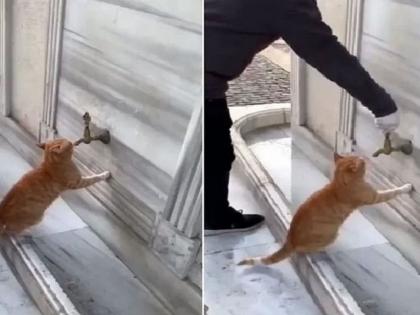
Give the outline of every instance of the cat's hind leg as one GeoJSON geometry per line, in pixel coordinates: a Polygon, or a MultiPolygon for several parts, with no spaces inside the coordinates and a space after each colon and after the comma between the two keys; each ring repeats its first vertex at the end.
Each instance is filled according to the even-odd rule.
{"type": "Polygon", "coordinates": [[[71,189],[78,189],[85,188],[94,184],[100,181],[102,181],[108,179],[111,175],[110,171],[106,171],[102,173],[89,176],[84,176],[79,179],[76,181],[68,184],[68,188],[71,189]]]}

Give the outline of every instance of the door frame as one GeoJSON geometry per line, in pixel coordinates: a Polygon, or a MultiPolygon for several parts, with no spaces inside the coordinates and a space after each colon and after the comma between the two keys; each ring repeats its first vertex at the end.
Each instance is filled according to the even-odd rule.
{"type": "MultiPolygon", "coordinates": [[[[38,142],[55,137],[56,131],[55,119],[56,114],[60,64],[62,47],[62,38],[64,23],[65,0],[49,0],[48,27],[48,34],[46,46],[46,63],[44,79],[44,92],[42,112],[39,123],[38,134],[38,142]]],[[[0,0],[0,114],[4,117],[10,117],[12,104],[10,88],[11,86],[11,66],[10,62],[11,46],[11,25],[13,0],[0,0]]]]}
{"type": "MultiPolygon", "coordinates": [[[[307,114],[306,89],[308,84],[307,79],[307,69],[308,65],[294,53],[292,55],[291,72],[290,76],[292,117],[291,122],[293,134],[293,143],[305,152],[309,150],[311,155],[314,156],[314,164],[328,177],[330,172],[331,158],[333,151],[343,153],[353,151],[355,143],[354,142],[353,132],[355,123],[355,110],[357,101],[342,89],[339,104],[333,104],[340,107],[339,114],[339,127],[336,131],[336,139],[334,148],[328,145],[306,126],[307,118],[307,114]]],[[[360,44],[363,28],[362,24],[363,18],[363,14],[364,0],[347,0],[346,14],[345,45],[349,52],[358,57],[360,56],[360,44]]]]}
{"type": "MultiPolygon", "coordinates": [[[[343,89],[341,89],[340,108],[339,129],[336,133],[336,138],[335,151],[341,153],[350,153],[354,151],[355,141],[354,134],[356,105],[358,101],[343,89]]],[[[363,29],[363,16],[364,0],[347,0],[346,34],[345,39],[345,46],[349,52],[358,58],[360,57],[361,47],[361,41],[363,29]]]]}
{"type": "Polygon", "coordinates": [[[48,22],[48,34],[46,52],[46,63],[44,80],[44,95],[42,113],[39,125],[38,134],[38,141],[43,141],[54,138],[57,134],[56,119],[56,114],[58,99],[58,93],[60,68],[62,49],[62,42],[64,27],[64,21],[66,0],[50,0],[48,22]]]}

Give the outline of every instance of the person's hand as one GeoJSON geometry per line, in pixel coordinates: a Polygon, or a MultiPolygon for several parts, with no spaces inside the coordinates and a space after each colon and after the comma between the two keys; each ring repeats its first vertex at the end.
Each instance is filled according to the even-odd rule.
{"type": "Polygon", "coordinates": [[[384,134],[390,133],[394,131],[398,128],[400,121],[399,112],[397,109],[397,111],[391,114],[381,117],[375,118],[375,124],[379,130],[380,129],[384,134]]]}

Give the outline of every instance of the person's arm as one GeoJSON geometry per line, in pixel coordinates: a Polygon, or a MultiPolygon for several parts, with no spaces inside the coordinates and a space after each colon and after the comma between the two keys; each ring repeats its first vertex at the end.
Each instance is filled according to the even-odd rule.
{"type": "Polygon", "coordinates": [[[398,125],[398,114],[396,104],[388,93],[372,79],[368,72],[362,67],[357,58],[351,55],[344,46],[340,44],[336,36],[334,36],[330,27],[322,21],[322,17],[315,0],[294,0],[289,2],[289,5],[283,17],[281,32],[281,36],[295,52],[299,56],[312,66],[318,70],[326,77],[336,83],[341,87],[348,91],[351,95],[357,99],[373,113],[376,118],[377,125],[384,131],[393,131],[398,125]]]}

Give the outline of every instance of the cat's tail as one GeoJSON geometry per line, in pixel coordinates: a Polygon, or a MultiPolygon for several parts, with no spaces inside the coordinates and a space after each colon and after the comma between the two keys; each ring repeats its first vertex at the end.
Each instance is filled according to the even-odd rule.
{"type": "Polygon", "coordinates": [[[290,256],[294,251],[294,250],[289,242],[286,242],[284,246],[274,253],[268,256],[264,257],[258,257],[245,259],[238,263],[238,265],[269,265],[274,264],[290,256]]]}

